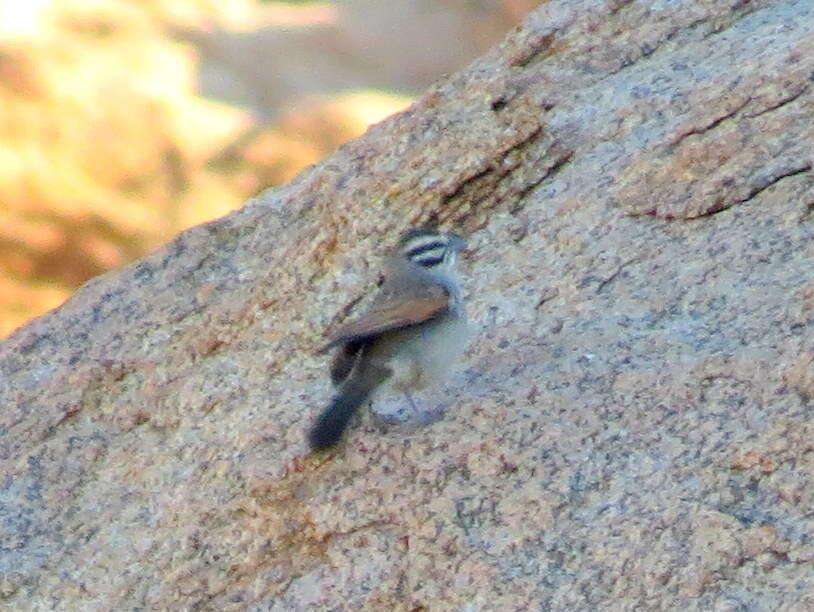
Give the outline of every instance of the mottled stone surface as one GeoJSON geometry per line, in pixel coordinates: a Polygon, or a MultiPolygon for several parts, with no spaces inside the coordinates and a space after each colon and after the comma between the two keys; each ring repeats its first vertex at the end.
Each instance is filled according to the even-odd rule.
{"type": "Polygon", "coordinates": [[[190,230],[149,258],[88,283],[64,307],[29,324],[0,346],[0,605],[8,610],[592,610],[814,610],[814,430],[811,401],[814,396],[814,140],[814,6],[809,0],[649,1],[550,0],[493,52],[434,88],[410,110],[375,127],[288,185],[264,195],[224,220],[190,230]],[[378,244],[392,240],[407,223],[438,219],[469,235],[472,248],[463,265],[476,338],[445,394],[420,398],[428,405],[446,401],[445,419],[427,426],[377,424],[367,413],[335,455],[308,457],[303,434],[330,394],[324,357],[313,355],[325,330],[364,305],[363,292],[376,281],[378,244]]]}

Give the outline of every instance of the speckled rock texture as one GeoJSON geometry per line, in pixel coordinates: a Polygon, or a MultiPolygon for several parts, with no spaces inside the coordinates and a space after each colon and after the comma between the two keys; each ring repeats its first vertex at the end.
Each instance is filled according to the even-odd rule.
{"type": "Polygon", "coordinates": [[[549,0],[491,53],[432,89],[409,110],[378,125],[291,183],[265,194],[225,219],[190,230],[150,257],[88,283],[64,306],[21,329],[0,347],[0,608],[11,610],[405,610],[704,610],[814,610],[814,337],[814,5],[808,0],[549,0]],[[314,354],[326,331],[361,310],[380,266],[380,248],[409,224],[433,219],[468,236],[472,247],[462,262],[474,335],[469,351],[444,391],[416,398],[426,406],[444,403],[446,416],[434,424],[382,423],[367,411],[335,454],[308,456],[304,432],[330,396],[326,357],[314,354]]]}

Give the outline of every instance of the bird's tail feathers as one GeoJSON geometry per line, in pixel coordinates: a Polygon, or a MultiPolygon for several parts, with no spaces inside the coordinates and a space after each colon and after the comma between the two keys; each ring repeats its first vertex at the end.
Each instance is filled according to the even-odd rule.
{"type": "Polygon", "coordinates": [[[352,376],[343,385],[337,394],[317,419],[308,434],[308,439],[311,449],[317,451],[329,449],[339,442],[357,408],[367,400],[377,385],[383,380],[384,376],[368,373],[367,376],[352,376]]]}

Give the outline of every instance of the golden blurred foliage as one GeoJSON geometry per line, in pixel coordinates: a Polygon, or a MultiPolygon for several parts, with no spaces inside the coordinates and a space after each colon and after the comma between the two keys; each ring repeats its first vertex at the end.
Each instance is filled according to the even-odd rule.
{"type": "MultiPolygon", "coordinates": [[[[338,144],[362,132],[368,124],[404,107],[406,99],[371,92],[307,102],[281,116],[275,128],[264,128],[249,112],[201,98],[196,91],[197,51],[192,45],[173,40],[167,33],[169,24],[187,28],[244,27],[257,3],[247,1],[107,0],[27,0],[0,4],[0,338],[33,316],[59,305],[83,281],[142,256],[191,225],[226,214],[263,188],[292,178],[303,166],[317,161],[338,144]]],[[[326,12],[314,4],[304,18],[325,19],[326,12]]],[[[277,13],[276,18],[296,23],[297,9],[277,13]]]]}

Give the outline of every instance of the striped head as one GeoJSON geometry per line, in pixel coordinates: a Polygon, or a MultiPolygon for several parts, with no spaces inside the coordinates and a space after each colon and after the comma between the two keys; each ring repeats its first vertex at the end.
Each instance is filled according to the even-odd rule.
{"type": "Polygon", "coordinates": [[[451,233],[442,233],[432,228],[420,227],[407,230],[400,239],[398,249],[400,253],[406,260],[431,272],[447,271],[454,265],[456,253],[466,247],[465,241],[460,237],[451,233]]]}

